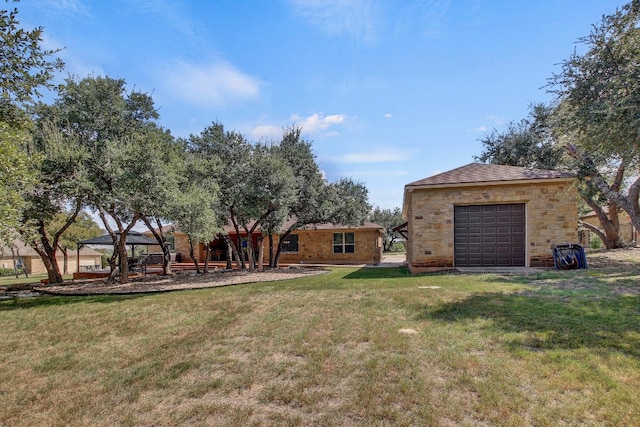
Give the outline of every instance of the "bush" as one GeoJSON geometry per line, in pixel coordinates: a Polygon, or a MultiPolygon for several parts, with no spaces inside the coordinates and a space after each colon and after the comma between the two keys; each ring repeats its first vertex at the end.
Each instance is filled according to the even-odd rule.
{"type": "MultiPolygon", "coordinates": [[[[12,268],[0,268],[0,277],[4,277],[13,276],[15,275],[15,270],[12,268]]],[[[23,273],[23,269],[22,268],[18,268],[18,274],[22,274],[23,273]]]]}
{"type": "Polygon", "coordinates": [[[590,248],[593,249],[598,249],[602,248],[603,244],[600,238],[594,235],[591,235],[590,240],[590,248]]]}

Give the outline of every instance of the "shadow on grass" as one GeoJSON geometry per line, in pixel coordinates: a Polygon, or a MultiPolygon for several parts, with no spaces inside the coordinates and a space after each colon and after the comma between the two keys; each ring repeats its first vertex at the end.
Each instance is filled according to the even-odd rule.
{"type": "Polygon", "coordinates": [[[387,268],[367,267],[363,267],[345,276],[344,279],[388,279],[403,278],[416,277],[410,273],[406,267],[393,267],[387,268]]]}
{"type": "Polygon", "coordinates": [[[474,295],[467,299],[435,307],[424,307],[417,317],[421,320],[437,320],[451,322],[472,321],[482,319],[491,321],[486,328],[494,329],[496,333],[519,333],[519,337],[514,338],[508,345],[512,349],[542,350],[587,348],[619,351],[640,359],[640,297],[636,295],[631,296],[599,297],[597,293],[593,293],[589,296],[577,293],[573,296],[567,294],[561,295],[488,293],[474,295]]]}
{"type": "Polygon", "coordinates": [[[0,311],[5,311],[46,307],[61,306],[79,303],[115,303],[138,298],[146,296],[142,294],[128,294],[126,295],[105,295],[83,296],[47,296],[25,297],[9,299],[0,301],[0,311]]]}

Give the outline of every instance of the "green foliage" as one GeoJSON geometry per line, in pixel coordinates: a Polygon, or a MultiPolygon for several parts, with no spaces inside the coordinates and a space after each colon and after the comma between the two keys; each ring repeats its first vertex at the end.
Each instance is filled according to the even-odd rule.
{"type": "Polygon", "coordinates": [[[11,10],[0,10],[0,60],[0,95],[3,99],[21,102],[28,102],[35,96],[40,96],[39,88],[52,86],[50,82],[56,72],[62,69],[64,65],[60,59],[48,59],[53,55],[57,54],[58,50],[47,50],[41,48],[43,28],[39,27],[29,31],[21,28],[18,19],[18,10],[15,8],[11,10]]]}
{"type": "Polygon", "coordinates": [[[579,40],[587,48],[585,53],[576,52],[562,63],[562,70],[550,78],[550,90],[557,95],[555,114],[558,132],[574,162],[573,167],[589,191],[603,195],[609,202],[611,210],[617,210],[618,206],[627,212],[636,227],[640,227],[640,208],[638,201],[640,190],[639,166],[640,160],[640,66],[640,0],[633,0],[611,15],[604,16],[599,24],[595,25],[589,35],[579,40]],[[634,181],[625,182],[624,176],[635,176],[634,181]]]}
{"type": "Polygon", "coordinates": [[[0,236],[9,236],[9,230],[19,228],[20,220],[25,203],[23,198],[25,192],[32,188],[35,182],[36,174],[32,166],[35,158],[31,159],[24,151],[24,147],[29,135],[24,131],[13,128],[4,122],[0,122],[0,236]]]}
{"type": "Polygon", "coordinates": [[[400,237],[399,233],[393,231],[394,228],[404,223],[405,221],[402,216],[401,208],[397,207],[393,209],[382,209],[378,207],[375,207],[370,216],[370,221],[382,226],[385,230],[383,241],[383,248],[385,252],[393,250],[396,242],[400,237]]]}
{"type": "MultiPolygon", "coordinates": [[[[58,243],[58,246],[64,250],[73,250],[77,248],[77,242],[99,236],[104,234],[104,232],[96,222],[91,217],[86,211],[80,211],[71,224],[62,234],[58,243]]],[[[69,212],[59,213],[54,219],[50,227],[50,230],[59,230],[65,224],[69,214],[69,212]]]]}
{"type": "Polygon", "coordinates": [[[602,248],[602,241],[599,237],[591,235],[589,244],[591,249],[598,249],[602,248]]]}
{"type": "Polygon", "coordinates": [[[507,126],[506,130],[499,132],[495,129],[488,135],[483,137],[479,140],[483,145],[483,151],[480,156],[474,157],[478,161],[489,163],[551,170],[562,168],[563,152],[561,145],[556,143],[553,133],[551,121],[552,108],[542,104],[532,105],[529,117],[517,122],[510,122],[507,126]]]}
{"type": "Polygon", "coordinates": [[[333,209],[328,218],[332,223],[353,226],[360,225],[363,223],[371,209],[371,205],[368,202],[368,190],[365,185],[350,178],[342,178],[334,183],[330,184],[328,197],[331,202],[333,209]]]}
{"type": "Polygon", "coordinates": [[[588,50],[584,53],[576,52],[562,64],[562,71],[550,79],[551,88],[558,97],[560,128],[572,138],[572,142],[578,144],[597,164],[602,160],[614,158],[619,160],[626,159],[630,163],[640,155],[640,70],[637,63],[640,59],[640,1],[634,0],[611,15],[604,16],[599,24],[594,26],[592,32],[579,40],[588,50]]]}
{"type": "MultiPolygon", "coordinates": [[[[12,268],[0,268],[0,277],[5,277],[14,276],[16,273],[16,271],[12,268]]],[[[18,275],[23,274],[23,270],[22,268],[18,268],[18,275]]]]}

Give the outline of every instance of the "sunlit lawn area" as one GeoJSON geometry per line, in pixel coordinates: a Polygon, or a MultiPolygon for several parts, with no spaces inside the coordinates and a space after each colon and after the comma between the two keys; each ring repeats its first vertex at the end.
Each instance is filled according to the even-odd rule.
{"type": "Polygon", "coordinates": [[[535,277],[454,274],[411,276],[403,269],[371,269],[337,268],[324,275],[287,281],[139,296],[61,297],[26,298],[0,302],[0,425],[220,425],[468,425],[635,425],[640,418],[640,301],[638,276],[620,271],[547,272],[535,277]]]}
{"type": "MultiPolygon", "coordinates": [[[[0,277],[0,287],[13,287],[24,284],[30,284],[37,283],[44,279],[49,277],[45,274],[29,275],[29,277],[25,277],[22,273],[17,279],[15,275],[9,276],[0,277]]],[[[62,276],[65,280],[69,280],[74,276],[71,274],[67,274],[62,276]]]]}

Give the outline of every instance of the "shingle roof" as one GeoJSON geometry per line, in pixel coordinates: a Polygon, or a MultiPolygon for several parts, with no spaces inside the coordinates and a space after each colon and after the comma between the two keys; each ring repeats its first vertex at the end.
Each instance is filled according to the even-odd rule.
{"type": "Polygon", "coordinates": [[[420,180],[407,184],[406,187],[417,186],[434,186],[454,184],[468,184],[530,180],[569,178],[573,177],[569,173],[558,171],[490,164],[470,163],[470,164],[420,180]]]}
{"type": "MultiPolygon", "coordinates": [[[[126,240],[126,245],[157,245],[158,241],[154,238],[149,237],[139,232],[134,231],[130,231],[127,235],[126,240]]],[[[110,235],[105,235],[81,241],[80,243],[84,245],[113,245],[113,241],[110,235]]]]}
{"type": "MultiPolygon", "coordinates": [[[[349,226],[340,224],[324,223],[303,226],[301,230],[328,230],[351,229],[356,229],[360,230],[365,229],[383,229],[383,227],[373,222],[365,221],[363,224],[355,226],[349,226]]],[[[179,231],[179,225],[172,224],[163,227],[163,233],[179,231]]],[[[295,222],[295,218],[289,218],[281,228],[281,232],[286,231],[295,222]]],[[[224,231],[229,234],[235,234],[235,228],[230,224],[223,226],[224,231]]],[[[253,221],[248,224],[249,227],[253,226],[254,222],[253,221]]],[[[262,227],[257,227],[256,232],[260,231],[262,227]]],[[[245,231],[241,226],[241,232],[245,231]]]]}
{"type": "MultiPolygon", "coordinates": [[[[27,245],[19,239],[15,239],[12,246],[17,250],[16,255],[20,254],[21,257],[39,257],[39,255],[31,246],[27,245]]],[[[102,254],[89,247],[82,247],[80,252],[81,256],[99,256],[102,254]]],[[[0,246],[0,257],[5,257],[3,258],[11,257],[11,248],[7,246],[0,246]]],[[[63,257],[63,254],[61,250],[57,250],[57,258],[63,257]]],[[[75,257],[76,251],[75,249],[68,252],[75,257]]]]}

